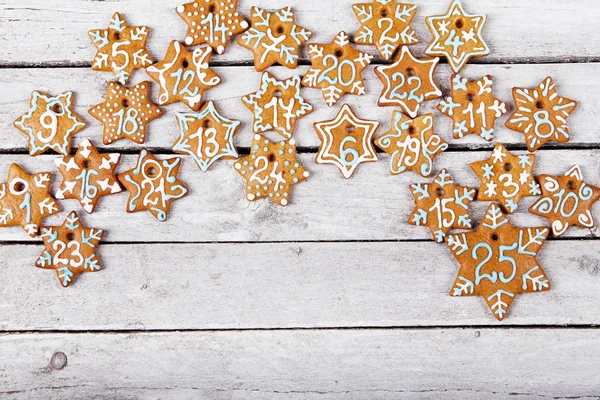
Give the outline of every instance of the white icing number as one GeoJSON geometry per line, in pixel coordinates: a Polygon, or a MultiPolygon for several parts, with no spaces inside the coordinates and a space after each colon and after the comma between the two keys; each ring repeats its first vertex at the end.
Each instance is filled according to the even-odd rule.
{"type": "Polygon", "coordinates": [[[119,71],[125,69],[129,64],[130,60],[129,55],[125,50],[119,50],[119,47],[131,45],[131,41],[123,41],[121,42],[117,42],[113,44],[112,49],[112,56],[115,60],[117,56],[121,56],[125,59],[120,67],[116,62],[112,61],[112,69],[119,71]]]}
{"type": "Polygon", "coordinates": [[[181,94],[182,95],[187,95],[192,97],[197,96],[199,92],[199,89],[196,85],[193,92],[190,89],[191,85],[192,85],[195,78],[195,72],[191,70],[187,70],[184,72],[183,68],[179,68],[176,72],[172,73],[171,76],[177,79],[175,85],[174,85],[172,94],[175,95],[181,94]],[[186,81],[185,85],[180,91],[179,88],[182,81],[186,81]]]}
{"type": "Polygon", "coordinates": [[[131,135],[137,132],[139,128],[139,125],[136,118],[138,117],[138,110],[134,108],[129,108],[126,114],[124,108],[117,113],[113,113],[113,117],[119,117],[118,130],[118,135],[121,135],[121,133],[125,133],[127,135],[131,135]]]}
{"type": "Polygon", "coordinates": [[[250,179],[251,182],[255,180],[261,184],[265,184],[268,180],[269,176],[270,177],[276,180],[273,185],[275,191],[279,191],[279,185],[287,182],[283,179],[282,172],[276,173],[280,164],[276,161],[273,166],[271,173],[263,178],[261,178],[257,175],[267,170],[269,164],[268,160],[265,156],[261,156],[256,159],[254,166],[257,168],[253,174],[250,179]],[[258,164],[262,164],[260,168],[258,164]]]}
{"type": "Polygon", "coordinates": [[[279,112],[278,106],[285,111],[282,115],[286,121],[286,129],[291,130],[291,124],[290,126],[291,119],[295,117],[295,115],[292,111],[295,104],[293,97],[290,101],[287,106],[282,98],[273,97],[271,101],[265,105],[265,110],[268,109],[273,108],[273,125],[275,128],[279,126],[278,120],[279,112]]]}
{"type": "Polygon", "coordinates": [[[71,241],[67,244],[60,240],[56,240],[53,244],[53,249],[57,251],[54,257],[53,262],[54,265],[69,265],[72,267],[77,268],[82,266],[84,262],[84,258],[80,252],[81,244],[76,241],[71,241]],[[71,253],[72,259],[62,258],[60,257],[66,248],[71,249],[71,253]]]}
{"type": "Polygon", "coordinates": [[[196,132],[190,135],[190,139],[197,138],[198,142],[196,153],[198,157],[203,157],[205,156],[211,158],[217,154],[219,150],[219,144],[216,139],[217,132],[215,128],[207,128],[205,131],[203,127],[200,127],[196,132]],[[203,139],[206,138],[206,141],[203,139]]]}
{"type": "Polygon", "coordinates": [[[334,55],[328,54],[323,59],[323,65],[327,68],[322,72],[317,81],[319,83],[326,81],[331,84],[334,85],[338,83],[343,86],[348,86],[353,83],[356,77],[356,68],[353,62],[349,60],[344,60],[340,63],[338,59],[334,55]],[[346,81],[343,80],[343,74],[345,65],[349,66],[352,73],[350,79],[346,81]],[[337,76],[333,80],[327,75],[331,72],[336,69],[337,67],[337,76]],[[329,60],[333,60],[331,66],[328,66],[329,60]]]}
{"type": "Polygon", "coordinates": [[[57,133],[57,128],[58,120],[55,112],[50,110],[43,113],[40,117],[40,125],[45,129],[49,130],[50,132],[48,136],[44,136],[43,131],[39,131],[36,136],[39,141],[46,144],[51,142],[57,133]],[[51,121],[48,123],[48,119],[51,121]]]}

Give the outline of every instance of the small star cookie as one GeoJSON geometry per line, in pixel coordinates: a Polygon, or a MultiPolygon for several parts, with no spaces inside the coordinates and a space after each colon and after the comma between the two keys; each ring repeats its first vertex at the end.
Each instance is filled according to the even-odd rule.
{"type": "Polygon", "coordinates": [[[31,95],[30,108],[26,113],[15,121],[13,125],[27,136],[30,156],[36,156],[51,149],[60,154],[68,155],[70,151],[70,137],[82,130],[87,124],[73,111],[74,103],[73,99],[74,93],[69,91],[55,97],[51,97],[35,90],[31,95]]]}

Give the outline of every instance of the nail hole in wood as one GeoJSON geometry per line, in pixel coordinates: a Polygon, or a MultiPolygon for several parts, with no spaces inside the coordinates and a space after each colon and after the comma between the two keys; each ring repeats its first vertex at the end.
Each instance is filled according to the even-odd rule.
{"type": "Polygon", "coordinates": [[[51,360],[51,367],[57,370],[62,370],[67,364],[67,356],[62,352],[57,352],[52,355],[51,360]]]}

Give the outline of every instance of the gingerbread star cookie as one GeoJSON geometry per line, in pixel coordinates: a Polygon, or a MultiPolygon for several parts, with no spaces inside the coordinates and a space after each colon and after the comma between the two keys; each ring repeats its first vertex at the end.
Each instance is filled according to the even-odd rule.
{"type": "Polygon", "coordinates": [[[309,114],[313,111],[313,107],[300,95],[300,77],[296,76],[282,81],[278,80],[268,72],[263,72],[261,79],[261,83],[259,91],[248,95],[242,98],[243,102],[254,115],[254,120],[253,129],[255,133],[261,133],[270,130],[275,130],[285,138],[290,139],[294,132],[297,120],[309,114]]]}
{"type": "Polygon", "coordinates": [[[496,119],[507,112],[507,105],[493,96],[492,91],[493,81],[491,75],[487,75],[475,81],[469,81],[458,74],[454,74],[451,79],[452,83],[451,96],[441,101],[437,108],[443,114],[453,119],[453,138],[459,139],[471,134],[478,135],[487,141],[492,141],[494,137],[494,127],[496,119]]]}
{"type": "Polygon", "coordinates": [[[377,161],[378,157],[373,146],[373,137],[380,124],[376,121],[360,119],[349,105],[344,103],[334,120],[319,122],[314,124],[315,129],[322,143],[317,154],[315,161],[320,164],[332,164],[338,167],[344,178],[349,179],[360,163],[377,161]]]}
{"type": "Polygon", "coordinates": [[[491,52],[482,37],[482,31],[486,21],[486,15],[482,14],[467,14],[463,8],[460,0],[453,0],[445,15],[426,17],[427,25],[433,36],[433,37],[424,53],[431,56],[445,56],[452,70],[456,73],[460,71],[470,58],[486,56],[491,52]]]}
{"type": "Polygon", "coordinates": [[[215,51],[219,54],[223,54],[229,42],[233,36],[245,31],[249,26],[246,20],[237,12],[238,0],[193,0],[195,1],[178,6],[176,10],[180,17],[185,21],[188,26],[188,30],[185,39],[186,46],[195,46],[201,44],[208,44],[215,51]]]}
{"type": "Polygon", "coordinates": [[[188,189],[177,177],[178,172],[181,165],[181,158],[177,157],[164,160],[160,160],[143,148],[137,160],[136,167],[117,176],[119,180],[130,193],[127,205],[127,212],[132,213],[147,210],[158,220],[162,222],[166,220],[172,202],[182,198],[188,194],[188,189]]]}
{"type": "Polygon", "coordinates": [[[282,206],[288,205],[290,200],[292,186],[305,180],[311,175],[297,159],[296,154],[296,143],[293,138],[288,141],[272,142],[259,134],[255,134],[251,150],[251,154],[238,160],[234,165],[235,170],[246,180],[246,199],[252,201],[268,197],[274,202],[282,206]]]}
{"type": "Polygon", "coordinates": [[[81,144],[75,155],[55,159],[55,163],[63,179],[59,189],[56,193],[56,199],[77,199],[87,213],[93,212],[101,196],[104,196],[121,192],[121,187],[114,173],[120,160],[120,154],[114,153],[101,155],[89,140],[85,139],[81,144]]]}
{"type": "Polygon", "coordinates": [[[542,227],[514,228],[496,204],[491,204],[481,224],[476,231],[448,236],[447,243],[452,253],[461,266],[450,294],[454,296],[483,296],[488,306],[498,320],[503,320],[517,294],[537,292],[550,290],[550,282],[536,258],[548,235],[548,229],[542,227]]]}
{"type": "Polygon", "coordinates": [[[433,170],[433,164],[435,157],[448,148],[448,144],[438,135],[434,133],[434,121],[433,114],[428,114],[412,119],[398,111],[394,111],[392,115],[391,130],[374,140],[376,145],[391,156],[390,163],[390,171],[392,175],[397,175],[407,171],[413,171],[425,177],[431,176],[433,170]]]}
{"type": "Polygon", "coordinates": [[[562,176],[539,175],[539,179],[542,194],[540,199],[528,210],[532,213],[549,219],[554,236],[559,236],[567,230],[572,225],[588,228],[594,228],[594,221],[591,210],[594,203],[600,199],[600,189],[585,183],[579,166],[574,166],[562,176]]]}
{"type": "Polygon", "coordinates": [[[513,115],[506,120],[505,127],[518,132],[524,133],[529,151],[535,151],[547,142],[552,141],[563,143],[571,140],[567,120],[577,106],[577,102],[573,100],[559,96],[552,78],[548,76],[536,89],[513,88],[513,96],[516,109],[513,115]]]}
{"type": "Polygon", "coordinates": [[[431,184],[412,184],[410,188],[415,201],[415,207],[408,220],[409,224],[419,226],[428,226],[436,242],[441,243],[452,228],[471,229],[472,227],[468,206],[475,198],[476,190],[466,187],[457,185],[447,171],[443,169],[437,176],[431,184]]]}
{"type": "Polygon", "coordinates": [[[302,82],[304,86],[321,89],[326,103],[330,106],[335,105],[345,93],[364,95],[366,92],[361,74],[366,67],[371,63],[373,57],[368,53],[358,51],[350,45],[348,35],[342,31],[328,44],[308,44],[308,50],[312,65],[305,75],[302,82]]]}
{"type": "Polygon", "coordinates": [[[120,13],[115,13],[113,16],[107,29],[98,29],[89,31],[89,36],[98,50],[92,65],[92,69],[98,71],[112,71],[116,76],[119,82],[124,85],[127,83],[132,73],[136,69],[145,68],[154,63],[146,48],[146,44],[150,29],[145,26],[129,26],[120,13]]]}
{"type": "Polygon", "coordinates": [[[435,58],[431,59],[427,58],[421,59],[416,58],[406,46],[403,46],[401,51],[397,59],[393,64],[375,67],[375,71],[384,86],[383,90],[378,101],[378,106],[400,106],[406,114],[413,118],[417,116],[418,111],[421,105],[425,101],[440,98],[443,94],[434,79],[434,74],[440,58],[435,58]]]}
{"type": "Polygon", "coordinates": [[[312,33],[304,28],[296,25],[294,12],[291,7],[286,7],[272,13],[258,7],[251,7],[251,27],[237,39],[237,44],[254,52],[254,67],[259,73],[276,63],[294,70],[298,66],[299,50],[300,46],[312,37],[312,33]]]}
{"type": "Polygon", "coordinates": [[[205,172],[219,159],[235,159],[239,157],[233,141],[234,136],[237,132],[240,126],[240,121],[229,119],[221,115],[213,102],[209,101],[203,107],[199,113],[178,113],[177,118],[180,130],[180,136],[173,146],[173,152],[191,156],[202,171],[205,172]]]}
{"type": "Polygon", "coordinates": [[[26,172],[17,164],[13,163],[9,169],[7,182],[0,184],[0,227],[21,226],[30,237],[35,237],[39,232],[39,228],[42,222],[43,218],[58,213],[61,209],[49,192],[51,180],[51,173],[44,172],[31,175],[26,172]]]}
{"type": "Polygon", "coordinates": [[[397,3],[396,0],[374,0],[369,3],[362,3],[354,4],[352,8],[361,25],[356,33],[354,41],[358,44],[375,45],[380,55],[386,60],[390,60],[393,54],[399,46],[406,45],[411,45],[419,42],[416,34],[410,25],[417,11],[417,6],[413,4],[401,3],[397,3]]]}
{"type": "Polygon", "coordinates": [[[176,41],[172,41],[163,60],[147,68],[148,75],[160,85],[159,105],[166,105],[181,101],[195,111],[200,109],[204,92],[216,86],[221,83],[221,78],[210,68],[209,64],[213,50],[209,47],[203,47],[190,51],[176,41]]]}
{"type": "Polygon", "coordinates": [[[70,151],[70,140],[72,136],[82,130],[87,124],[73,111],[74,103],[73,99],[74,93],[69,91],[55,97],[51,97],[35,90],[31,96],[30,107],[26,114],[14,121],[13,125],[27,136],[30,156],[36,156],[51,149],[60,154],[68,155],[70,151]]]}
{"type": "Polygon", "coordinates": [[[470,167],[480,180],[481,184],[478,196],[478,200],[483,201],[498,201],[504,210],[510,213],[515,212],[522,196],[535,196],[541,193],[540,188],[533,176],[533,171],[535,160],[535,155],[529,154],[514,156],[501,144],[497,143],[493,151],[491,156],[488,160],[471,163],[470,167]]]}
{"type": "Polygon", "coordinates": [[[43,226],[41,230],[41,236],[45,245],[45,249],[34,264],[38,268],[55,270],[60,283],[64,287],[68,287],[77,277],[82,272],[96,272],[100,270],[101,266],[96,247],[102,239],[104,231],[96,228],[86,228],[81,222],[77,213],[73,211],[68,216],[61,226],[43,226]]]}
{"type": "Polygon", "coordinates": [[[90,108],[89,113],[104,125],[103,138],[103,143],[107,145],[121,139],[127,139],[138,144],[142,144],[145,142],[148,124],[163,115],[163,111],[150,101],[149,91],[150,83],[146,81],[138,84],[131,88],[127,88],[115,82],[109,82],[106,91],[106,98],[104,102],[90,108]]]}

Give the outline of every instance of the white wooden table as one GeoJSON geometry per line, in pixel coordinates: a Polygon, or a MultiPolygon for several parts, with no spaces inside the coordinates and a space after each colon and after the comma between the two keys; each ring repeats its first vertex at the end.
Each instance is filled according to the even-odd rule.
{"type": "MultiPolygon", "coordinates": [[[[497,323],[480,297],[457,299],[447,295],[458,267],[446,247],[433,243],[428,230],[405,223],[413,204],[407,185],[423,180],[412,174],[389,177],[387,155],[376,163],[363,164],[353,178],[345,182],[333,166],[313,164],[318,140],[311,124],[333,116],[316,89],[303,91],[317,111],[300,121],[296,135],[301,160],[313,174],[308,181],[295,187],[292,205],[283,208],[264,200],[252,204],[244,200],[243,182],[228,162],[221,162],[204,175],[189,158],[184,161],[180,177],[191,188],[191,195],[175,203],[167,223],[158,223],[148,213],[125,214],[126,193],[103,198],[95,214],[83,216],[85,224],[107,230],[100,254],[105,268],[97,274],[83,274],[70,289],[61,288],[53,273],[32,266],[42,248],[40,240],[29,240],[20,228],[0,229],[0,398],[5,399],[457,399],[600,398],[600,249],[597,230],[572,230],[562,239],[549,241],[539,257],[553,284],[551,292],[518,296],[505,322],[497,323]]],[[[113,75],[90,70],[94,49],[87,36],[87,29],[105,27],[114,11],[123,12],[130,24],[151,26],[149,48],[155,60],[161,59],[170,40],[184,37],[185,25],[174,12],[179,0],[0,0],[0,176],[3,181],[11,162],[18,162],[30,171],[54,170],[53,155],[29,158],[23,136],[11,125],[26,108],[31,90],[76,91],[78,113],[86,118],[89,127],[75,137],[75,146],[87,137],[101,144],[101,126],[86,110],[103,100],[105,84],[113,75]]],[[[490,72],[494,77],[497,96],[512,104],[511,86],[536,86],[547,74],[555,77],[560,94],[581,101],[571,120],[572,143],[548,145],[538,152],[537,173],[560,174],[578,162],[590,184],[600,185],[600,40],[600,3],[596,0],[464,0],[467,11],[488,14],[485,36],[493,53],[467,66],[463,73],[471,79],[490,72]]],[[[244,122],[236,145],[248,152],[251,117],[239,98],[257,89],[259,76],[253,69],[251,53],[234,44],[224,55],[212,58],[225,83],[206,94],[228,115],[244,122]]],[[[313,41],[328,43],[339,29],[352,33],[358,28],[348,0],[241,0],[241,12],[248,18],[251,4],[272,9],[292,5],[300,23],[314,32],[313,41]]],[[[447,167],[461,184],[478,185],[467,163],[486,158],[491,146],[474,136],[455,142],[436,162],[437,169],[447,167]]],[[[367,96],[343,98],[363,117],[379,120],[387,131],[392,109],[375,106],[381,87],[370,66],[366,74],[367,96]]],[[[174,112],[186,109],[178,104],[166,108],[168,114],[151,125],[147,148],[166,156],[177,136],[174,112]]],[[[449,0],[419,0],[415,28],[422,42],[412,48],[420,55],[430,37],[423,16],[444,13],[449,0]]],[[[524,150],[523,135],[503,129],[504,118],[498,121],[498,139],[514,150],[524,150]]],[[[139,148],[122,140],[108,148],[124,153],[119,171],[131,168],[139,148]]],[[[519,227],[546,222],[525,212],[534,199],[526,198],[511,219],[519,227]]],[[[274,66],[270,70],[280,78],[307,71],[306,53],[297,72],[274,66]]],[[[436,114],[437,131],[450,141],[450,119],[436,114]]],[[[56,224],[80,204],[71,200],[62,202],[64,212],[45,221],[56,224]]],[[[441,65],[436,78],[448,92],[449,67],[441,65]]],[[[480,219],[487,204],[473,204],[474,220],[480,219]]],[[[136,72],[134,82],[147,78],[143,72],[136,72]]]]}

